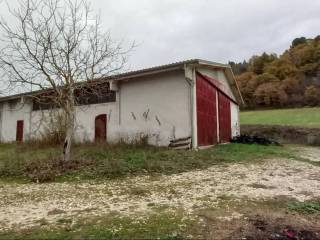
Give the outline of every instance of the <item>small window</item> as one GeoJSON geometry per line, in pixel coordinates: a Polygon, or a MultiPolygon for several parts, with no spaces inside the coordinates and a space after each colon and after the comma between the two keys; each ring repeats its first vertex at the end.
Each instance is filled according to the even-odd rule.
{"type": "Polygon", "coordinates": [[[12,110],[16,109],[18,104],[19,100],[15,100],[17,99],[13,100],[10,100],[8,103],[10,111],[11,110],[12,110]]]}

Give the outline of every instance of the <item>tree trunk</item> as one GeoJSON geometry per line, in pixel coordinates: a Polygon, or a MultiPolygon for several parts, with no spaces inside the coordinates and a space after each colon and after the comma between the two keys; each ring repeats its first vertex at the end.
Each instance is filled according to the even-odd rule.
{"type": "Polygon", "coordinates": [[[70,160],[71,152],[71,146],[74,133],[74,128],[70,126],[67,127],[65,142],[64,140],[63,155],[63,157],[64,161],[68,161],[70,160]]]}
{"type": "Polygon", "coordinates": [[[67,100],[67,103],[65,108],[66,122],[66,135],[63,148],[63,157],[64,161],[69,161],[71,156],[71,147],[74,134],[75,124],[75,108],[74,101],[73,97],[69,97],[71,98],[67,100]]]}

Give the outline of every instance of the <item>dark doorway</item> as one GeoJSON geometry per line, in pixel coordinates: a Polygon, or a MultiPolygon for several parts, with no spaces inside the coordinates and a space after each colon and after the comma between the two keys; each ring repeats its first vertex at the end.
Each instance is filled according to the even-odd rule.
{"type": "Polygon", "coordinates": [[[102,142],[106,141],[107,131],[107,115],[105,114],[104,114],[97,116],[95,119],[95,141],[98,142],[102,142]]]}
{"type": "Polygon", "coordinates": [[[22,142],[23,140],[23,134],[24,126],[24,122],[23,120],[19,120],[18,122],[17,120],[16,131],[16,141],[18,142],[22,142]]]}

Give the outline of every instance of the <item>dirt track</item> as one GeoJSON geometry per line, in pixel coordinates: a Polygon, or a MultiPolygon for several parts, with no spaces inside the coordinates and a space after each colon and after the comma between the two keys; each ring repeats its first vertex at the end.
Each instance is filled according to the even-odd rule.
{"type": "MultiPolygon", "coordinates": [[[[12,184],[0,183],[0,230],[24,228],[38,225],[43,219],[53,224],[60,218],[67,217],[75,220],[80,217],[104,215],[113,211],[125,215],[145,215],[153,211],[155,206],[179,207],[184,209],[186,213],[191,215],[195,210],[200,209],[209,204],[213,205],[218,203],[220,196],[231,195],[237,198],[262,199],[273,198],[277,196],[284,196],[302,201],[314,198],[320,197],[320,180],[319,167],[309,163],[286,159],[273,159],[257,164],[234,164],[214,166],[206,170],[186,172],[186,173],[168,176],[151,176],[129,178],[117,181],[110,181],[103,183],[64,183],[42,184],[12,184]]],[[[301,148],[301,154],[307,157],[309,161],[320,161],[319,148],[301,148]]]]}

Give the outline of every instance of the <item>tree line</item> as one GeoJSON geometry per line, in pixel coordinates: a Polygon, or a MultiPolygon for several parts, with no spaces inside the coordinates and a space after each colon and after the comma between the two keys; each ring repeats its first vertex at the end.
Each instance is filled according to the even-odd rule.
{"type": "Polygon", "coordinates": [[[312,39],[308,39],[304,37],[297,38],[293,40],[291,46],[280,55],[264,53],[261,55],[252,56],[249,60],[238,63],[233,62],[229,62],[235,74],[241,92],[246,103],[244,107],[248,108],[279,107],[320,106],[320,35],[312,39]]]}

